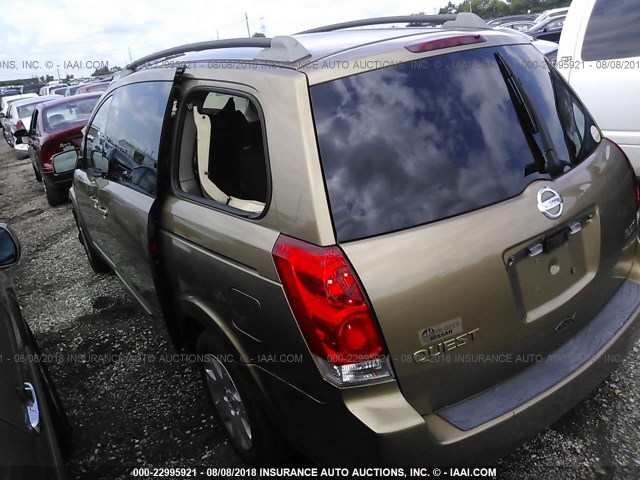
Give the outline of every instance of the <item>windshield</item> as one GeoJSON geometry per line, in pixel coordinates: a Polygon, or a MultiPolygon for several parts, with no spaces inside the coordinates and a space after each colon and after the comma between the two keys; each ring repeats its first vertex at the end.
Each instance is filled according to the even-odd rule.
{"type": "Polygon", "coordinates": [[[423,62],[412,62],[372,71],[314,86],[310,88],[320,153],[337,239],[347,241],[399,230],[469,212],[517,196],[534,180],[552,178],[573,167],[593,152],[597,145],[591,128],[596,128],[589,114],[562,79],[532,45],[477,49],[429,58],[431,62],[438,61],[441,68],[427,68],[423,62]],[[517,89],[510,88],[508,80],[499,67],[496,57],[504,59],[517,82],[517,89]],[[516,104],[512,96],[525,93],[526,103],[516,104]]]}

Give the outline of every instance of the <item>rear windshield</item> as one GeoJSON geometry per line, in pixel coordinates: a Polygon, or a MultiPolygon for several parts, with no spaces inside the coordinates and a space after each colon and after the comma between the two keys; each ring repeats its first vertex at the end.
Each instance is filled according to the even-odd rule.
{"type": "Polygon", "coordinates": [[[31,116],[37,104],[33,103],[34,104],[30,104],[22,106],[17,107],[17,112],[18,118],[32,117],[31,116]]]}
{"type": "Polygon", "coordinates": [[[348,77],[311,87],[310,92],[321,160],[337,238],[343,242],[405,229],[472,211],[517,196],[533,180],[555,178],[593,153],[601,136],[587,111],[562,79],[532,45],[482,48],[397,65],[348,77]],[[524,114],[502,69],[498,65],[498,56],[508,65],[533,109],[537,124],[545,125],[546,141],[524,121],[524,114]],[[555,150],[556,164],[553,169],[540,167],[541,151],[555,150]]]}
{"type": "Polygon", "coordinates": [[[108,82],[104,83],[99,83],[92,85],[87,85],[85,86],[86,92],[97,92],[104,91],[108,88],[109,84],[108,82]]]}
{"type": "Polygon", "coordinates": [[[71,99],[65,103],[52,106],[43,111],[43,122],[45,131],[50,132],[70,124],[78,122],[83,120],[87,122],[99,98],[97,96],[93,98],[87,98],[76,100],[71,99]]]}

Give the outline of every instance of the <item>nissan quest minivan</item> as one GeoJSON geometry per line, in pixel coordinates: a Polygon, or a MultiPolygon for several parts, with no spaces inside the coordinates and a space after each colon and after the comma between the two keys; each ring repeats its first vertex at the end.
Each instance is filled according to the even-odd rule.
{"type": "Polygon", "coordinates": [[[473,14],[379,18],[323,27],[291,36],[213,41],[173,48],[135,61],[105,92],[87,124],[77,163],[65,151],[52,159],[56,172],[76,168],[70,195],[82,245],[95,272],[113,270],[149,314],[163,316],[176,347],[200,354],[203,375],[220,422],[240,456],[250,464],[280,463],[293,448],[318,464],[406,464],[487,463],[554,422],[595,388],[616,365],[610,359],[627,351],[637,339],[640,304],[640,263],[637,234],[640,191],[626,155],[605,136],[569,85],[525,37],[489,27],[473,14]],[[436,23],[436,27],[386,28],[398,22],[436,23]]]}

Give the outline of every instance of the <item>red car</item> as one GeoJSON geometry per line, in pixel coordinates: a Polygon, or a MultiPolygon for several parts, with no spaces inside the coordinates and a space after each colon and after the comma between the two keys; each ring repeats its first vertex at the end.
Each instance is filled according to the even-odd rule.
{"type": "Polygon", "coordinates": [[[78,149],[82,139],[82,131],[102,93],[91,93],[66,97],[37,105],[32,115],[30,131],[20,130],[15,132],[16,138],[21,137],[19,141],[27,142],[29,146],[29,154],[36,179],[42,181],[48,202],[52,206],[64,203],[68,197],[68,193],[73,177],[73,171],[59,174],[54,172],[52,160],[53,156],[61,152],[78,149]]]}
{"type": "Polygon", "coordinates": [[[105,91],[108,87],[112,81],[108,81],[100,82],[93,82],[85,84],[81,86],[76,90],[75,95],[87,93],[101,92],[105,91]]]}

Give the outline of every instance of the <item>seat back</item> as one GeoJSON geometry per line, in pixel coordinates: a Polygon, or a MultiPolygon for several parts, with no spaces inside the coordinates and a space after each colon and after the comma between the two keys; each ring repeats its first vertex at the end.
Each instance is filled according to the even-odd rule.
{"type": "Polygon", "coordinates": [[[60,124],[65,122],[65,117],[61,114],[54,114],[48,117],[47,118],[47,123],[50,128],[54,128],[60,124]]]}

